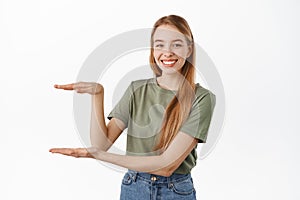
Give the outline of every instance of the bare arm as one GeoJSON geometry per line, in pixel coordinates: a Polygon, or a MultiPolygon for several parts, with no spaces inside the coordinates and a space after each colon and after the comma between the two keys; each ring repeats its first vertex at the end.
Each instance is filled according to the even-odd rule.
{"type": "Polygon", "coordinates": [[[109,122],[107,126],[105,122],[104,109],[104,97],[103,93],[101,94],[92,96],[91,122],[90,123],[90,137],[91,143],[93,147],[97,147],[98,149],[103,151],[107,151],[115,141],[120,135],[125,128],[125,127],[124,123],[120,120],[116,118],[112,118],[109,122]]]}
{"type": "Polygon", "coordinates": [[[81,148],[77,149],[65,148],[53,149],[49,151],[53,153],[58,153],[70,156],[79,157],[85,157],[98,159],[107,162],[114,164],[133,170],[142,172],[146,172],[159,175],[166,176],[170,176],[179,166],[185,159],[197,143],[197,139],[189,135],[180,131],[163,154],[155,156],[134,156],[122,155],[100,151],[97,149],[85,149],[81,148]]]}
{"type": "Polygon", "coordinates": [[[92,155],[97,159],[104,161],[124,167],[133,170],[155,174],[165,176],[170,176],[179,166],[185,159],[195,146],[197,144],[197,140],[191,136],[180,131],[163,154],[156,156],[133,156],[121,155],[105,152],[97,153],[92,155]]]}

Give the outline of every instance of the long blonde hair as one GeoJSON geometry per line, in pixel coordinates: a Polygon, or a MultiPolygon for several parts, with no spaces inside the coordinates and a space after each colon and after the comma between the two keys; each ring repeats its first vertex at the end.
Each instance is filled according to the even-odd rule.
{"type": "Polygon", "coordinates": [[[175,15],[171,15],[160,18],[154,25],[151,35],[151,50],[149,59],[151,67],[156,77],[162,76],[162,72],[156,63],[154,58],[153,37],[156,30],[159,26],[164,25],[171,25],[176,27],[186,38],[189,45],[191,45],[192,51],[191,55],[186,59],[185,63],[180,72],[184,79],[180,85],[178,89],[177,93],[167,106],[163,118],[162,125],[160,131],[160,137],[153,150],[155,151],[157,150],[164,151],[169,145],[179,131],[181,126],[189,115],[190,111],[195,95],[195,70],[194,66],[195,62],[195,52],[194,41],[192,33],[190,28],[186,20],[179,16],[175,15]]]}

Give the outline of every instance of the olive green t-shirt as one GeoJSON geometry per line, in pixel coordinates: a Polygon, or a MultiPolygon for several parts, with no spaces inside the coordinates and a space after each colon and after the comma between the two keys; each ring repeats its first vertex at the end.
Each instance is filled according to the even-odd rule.
{"type": "MultiPolygon", "coordinates": [[[[153,150],[159,136],[159,131],[161,127],[164,111],[169,103],[175,95],[177,91],[168,90],[163,88],[158,85],[156,78],[150,78],[134,81],[133,80],[119,101],[108,115],[109,120],[114,117],[123,121],[127,128],[127,140],[126,155],[144,155],[157,155],[158,153],[153,150]]],[[[197,138],[199,143],[206,143],[207,135],[215,105],[215,95],[210,91],[197,83],[196,85],[195,96],[189,116],[185,122],[184,122],[179,130],[196,138],[197,138]]],[[[197,157],[196,146],[178,168],[173,173],[185,174],[189,173],[196,164],[197,157]]]]}

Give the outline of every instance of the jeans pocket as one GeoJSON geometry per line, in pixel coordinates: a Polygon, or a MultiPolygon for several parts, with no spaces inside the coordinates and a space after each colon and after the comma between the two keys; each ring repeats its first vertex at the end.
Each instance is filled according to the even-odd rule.
{"type": "Polygon", "coordinates": [[[122,184],[126,185],[130,185],[132,182],[132,175],[131,174],[127,172],[127,174],[126,172],[122,180],[122,184]]]}
{"type": "Polygon", "coordinates": [[[186,179],[182,181],[176,182],[174,182],[170,185],[172,185],[172,190],[176,193],[182,195],[189,195],[193,193],[195,191],[193,183],[191,179],[192,178],[187,178],[189,179],[186,179]]]}

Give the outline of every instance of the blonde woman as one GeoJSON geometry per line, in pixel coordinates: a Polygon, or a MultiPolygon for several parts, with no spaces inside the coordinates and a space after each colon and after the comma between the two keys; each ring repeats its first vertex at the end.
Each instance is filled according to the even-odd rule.
{"type": "Polygon", "coordinates": [[[92,106],[91,131],[90,135],[92,147],[88,148],[57,148],[49,149],[53,153],[58,153],[69,156],[92,158],[97,159],[127,168],[128,170],[125,174],[122,181],[120,199],[125,200],[156,199],[173,200],[177,199],[192,200],[196,199],[196,192],[191,175],[191,169],[196,166],[197,155],[196,148],[206,141],[211,119],[215,105],[215,96],[212,92],[195,82],[195,51],[193,35],[188,24],[184,18],[174,15],[170,15],[160,18],[154,25],[151,36],[150,64],[155,76],[152,78],[132,81],[118,103],[108,115],[109,123],[105,124],[105,118],[103,109],[104,89],[100,83],[84,82],[62,85],[55,85],[56,89],[74,90],[79,93],[87,93],[92,95],[92,106]],[[127,127],[127,140],[126,155],[122,155],[106,152],[111,146],[127,127]]]}

